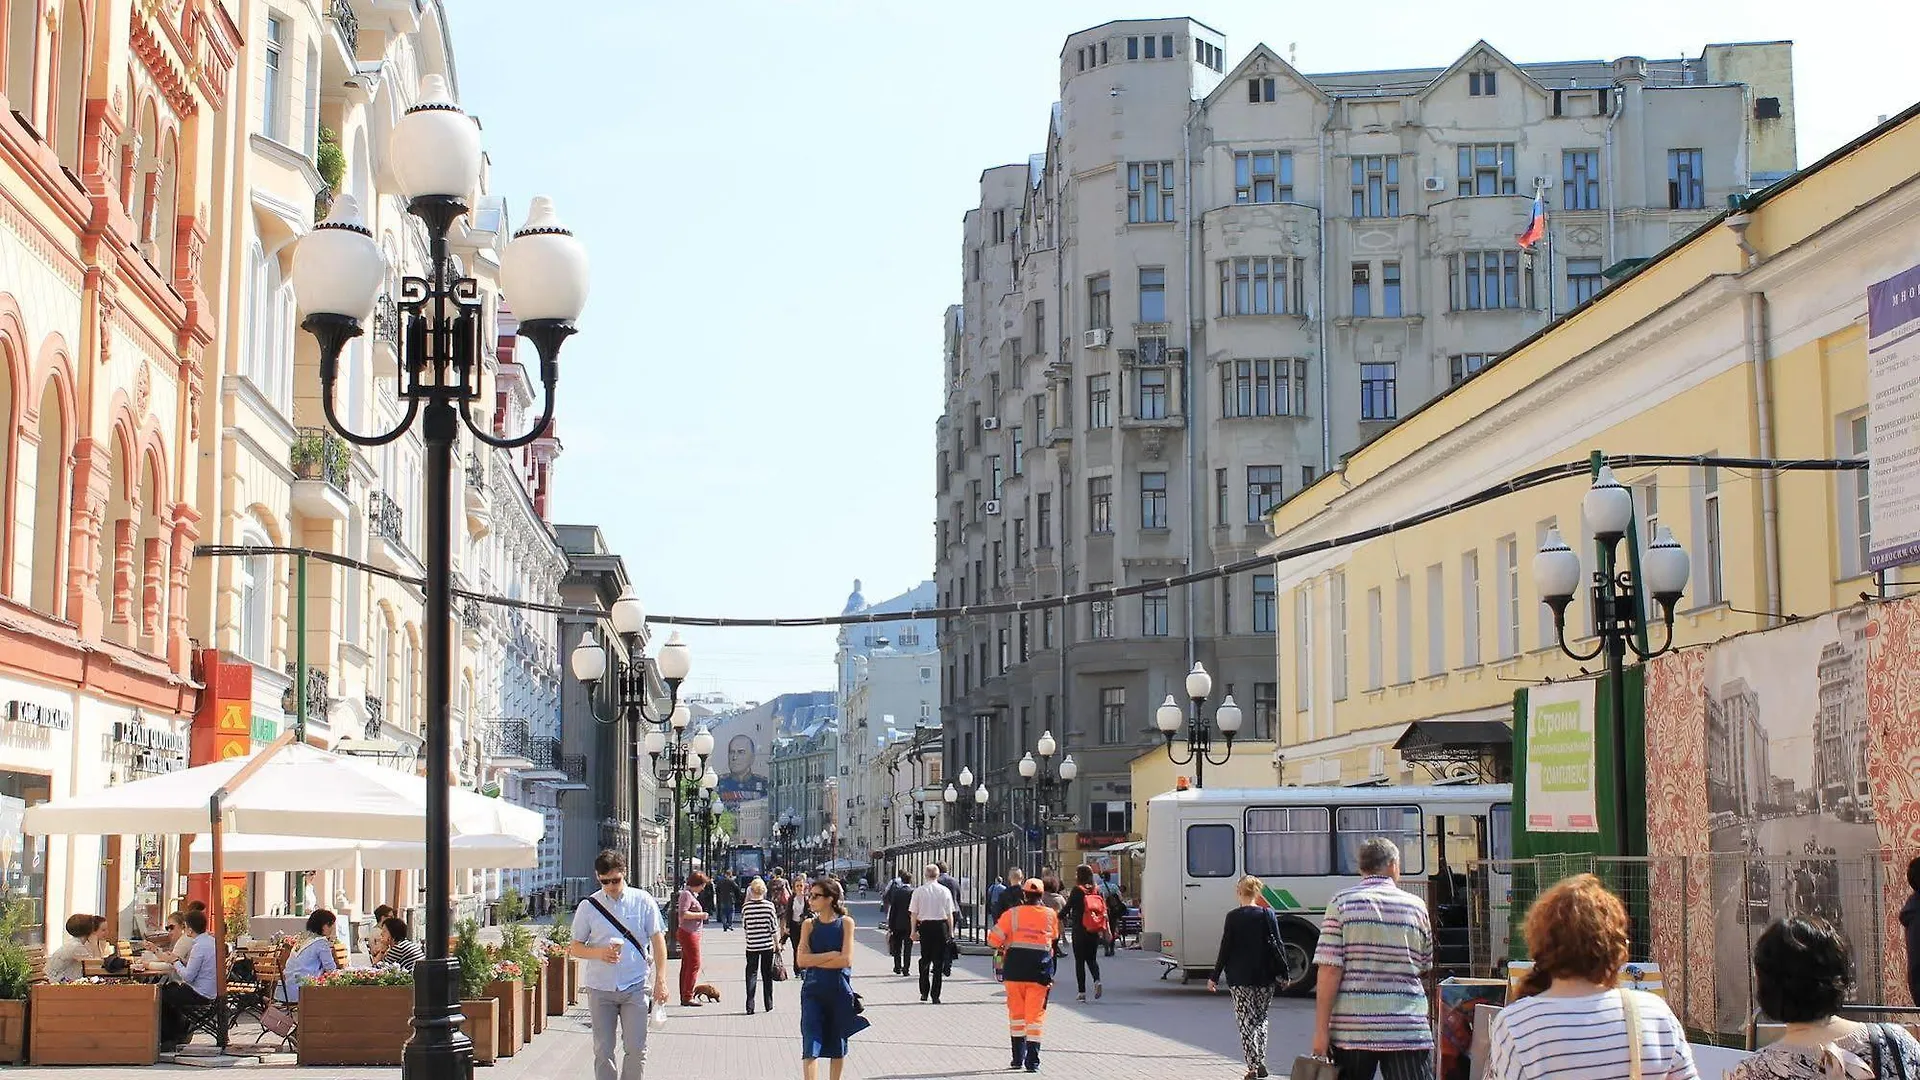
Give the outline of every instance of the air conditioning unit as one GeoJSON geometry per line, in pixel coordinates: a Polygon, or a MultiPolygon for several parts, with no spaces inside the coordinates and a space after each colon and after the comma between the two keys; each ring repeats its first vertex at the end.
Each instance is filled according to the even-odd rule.
{"type": "Polygon", "coordinates": [[[1108,344],[1110,331],[1105,328],[1084,330],[1082,340],[1083,347],[1088,349],[1105,348],[1108,344]]]}
{"type": "Polygon", "coordinates": [[[982,418],[981,423],[981,428],[987,431],[998,430],[1000,423],[998,416],[987,416],[982,418]]]}
{"type": "Polygon", "coordinates": [[[990,516],[998,516],[1001,512],[1001,500],[995,499],[985,501],[984,506],[985,513],[990,516]]]}
{"type": "Polygon", "coordinates": [[[1446,189],[1446,178],[1437,176],[1429,176],[1424,179],[1424,189],[1429,192],[1444,192],[1446,189]]]}

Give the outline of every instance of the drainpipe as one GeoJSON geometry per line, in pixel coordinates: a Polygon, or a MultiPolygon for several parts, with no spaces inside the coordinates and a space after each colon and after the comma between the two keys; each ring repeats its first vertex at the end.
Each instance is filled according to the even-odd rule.
{"type": "MultiPolygon", "coordinates": [[[[1195,301],[1193,227],[1196,214],[1192,154],[1194,122],[1202,116],[1200,108],[1190,102],[1189,115],[1183,127],[1183,160],[1186,212],[1183,218],[1183,239],[1185,250],[1186,299],[1182,383],[1186,484],[1186,570],[1193,573],[1197,554],[1198,500],[1195,476],[1197,428],[1195,422],[1194,374],[1195,370],[1193,326],[1197,309],[1195,301]]],[[[1182,589],[1185,595],[1186,665],[1190,670],[1196,661],[1195,584],[1189,584],[1182,589]]]]}
{"type": "Polygon", "coordinates": [[[1605,134],[1605,157],[1607,267],[1611,267],[1616,263],[1615,224],[1616,201],[1615,188],[1615,152],[1614,133],[1615,125],[1624,108],[1624,95],[1620,87],[1611,87],[1609,113],[1605,134]]]}
{"type": "MultiPolygon", "coordinates": [[[[1757,452],[1762,459],[1774,458],[1773,405],[1770,383],[1770,356],[1767,297],[1763,289],[1753,288],[1744,295],[1745,341],[1755,397],[1757,452]]],[[[1759,484],[1763,522],[1762,535],[1766,602],[1764,610],[1768,626],[1778,625],[1782,610],[1778,514],[1778,470],[1762,470],[1759,484]]],[[[1763,260],[1759,252],[1747,239],[1746,232],[1752,221],[1750,214],[1739,211],[1725,219],[1745,257],[1747,272],[1759,267],[1763,260]]]]}
{"type": "Polygon", "coordinates": [[[1329,132],[1335,117],[1336,102],[1329,100],[1326,119],[1321,126],[1318,135],[1320,190],[1317,202],[1317,256],[1319,263],[1317,277],[1317,323],[1320,413],[1322,475],[1333,471],[1330,371],[1328,343],[1327,288],[1327,258],[1328,248],[1326,230],[1328,192],[1330,183],[1329,132]]]}

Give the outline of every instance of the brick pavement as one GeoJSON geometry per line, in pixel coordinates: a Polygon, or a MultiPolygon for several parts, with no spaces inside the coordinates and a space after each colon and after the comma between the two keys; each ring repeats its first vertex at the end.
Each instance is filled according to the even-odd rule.
{"type": "MultiPolygon", "coordinates": [[[[1048,1011],[1043,1073],[1101,1080],[1234,1079],[1244,1074],[1228,998],[1158,977],[1158,965],[1140,953],[1124,951],[1105,963],[1105,995],[1101,1001],[1076,1004],[1070,961],[1065,967],[1048,1011]]],[[[854,980],[873,1026],[855,1038],[845,1075],[862,1080],[925,1080],[1006,1074],[1006,1009],[987,957],[963,957],[938,1006],[919,1003],[916,979],[894,977],[876,923],[877,905],[869,901],[852,907],[860,930],[854,980]]],[[[648,1075],[669,1080],[785,1080],[799,1076],[797,985],[794,980],[777,985],[775,1012],[744,1015],[741,1000],[744,983],[741,933],[709,930],[705,936],[705,980],[723,993],[723,1003],[694,1009],[673,1008],[666,1029],[651,1036],[648,1075]]],[[[591,1077],[590,1039],[583,1008],[557,1020],[522,1054],[476,1072],[480,1080],[535,1080],[591,1077]]],[[[1270,1068],[1281,1075],[1308,1043],[1311,1002],[1291,999],[1274,1005],[1270,1068]]],[[[218,1070],[217,1075],[242,1080],[297,1076],[302,1080],[398,1080],[399,1069],[300,1069],[269,1065],[218,1070]]],[[[81,1076],[106,1080],[208,1073],[199,1067],[161,1066],[129,1069],[15,1069],[8,1074],[23,1077],[81,1076]]]]}

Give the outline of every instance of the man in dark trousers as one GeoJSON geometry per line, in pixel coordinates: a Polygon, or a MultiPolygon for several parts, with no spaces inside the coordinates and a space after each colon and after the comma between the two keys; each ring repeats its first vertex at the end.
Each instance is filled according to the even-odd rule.
{"type": "Polygon", "coordinates": [[[909,905],[913,891],[909,871],[901,870],[896,879],[889,883],[881,898],[883,919],[887,928],[894,975],[909,975],[913,950],[912,935],[914,927],[909,905]]]}
{"type": "Polygon", "coordinates": [[[925,882],[914,891],[909,901],[910,914],[914,924],[912,932],[913,938],[921,943],[919,966],[920,995],[922,1002],[940,1003],[942,980],[948,969],[948,948],[955,926],[955,907],[952,894],[940,882],[941,871],[937,864],[929,863],[924,869],[925,882]]]}
{"type": "Polygon", "coordinates": [[[1118,886],[1113,879],[1113,872],[1110,870],[1101,872],[1100,877],[1099,890],[1105,902],[1109,917],[1113,925],[1113,929],[1105,938],[1105,952],[1108,957],[1115,956],[1115,942],[1118,937],[1118,921],[1125,915],[1126,909],[1124,899],[1118,886]]]}
{"type": "Polygon", "coordinates": [[[739,900],[739,891],[737,883],[731,875],[722,873],[716,876],[714,886],[716,905],[716,912],[723,932],[730,932],[732,928],[733,916],[739,900]]]}
{"type": "MultiPolygon", "coordinates": [[[[962,903],[960,885],[957,879],[952,876],[947,865],[943,863],[934,863],[939,872],[938,882],[951,896],[954,908],[953,927],[956,930],[968,926],[966,912],[962,903]]],[[[952,953],[950,949],[942,955],[943,961],[942,968],[944,977],[952,977],[952,953]]]]}

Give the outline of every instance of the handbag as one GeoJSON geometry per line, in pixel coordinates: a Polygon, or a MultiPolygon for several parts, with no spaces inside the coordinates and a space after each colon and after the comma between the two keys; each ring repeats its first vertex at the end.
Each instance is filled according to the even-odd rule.
{"type": "Polygon", "coordinates": [[[790,978],[790,974],[786,959],[786,955],[784,951],[776,949],[773,956],[772,973],[772,979],[776,982],[784,982],[790,978]]]}
{"type": "Polygon", "coordinates": [[[864,1013],[864,1005],[862,997],[859,993],[852,993],[852,1011],[857,1015],[864,1013]]]}
{"type": "Polygon", "coordinates": [[[1290,1080],[1338,1080],[1340,1073],[1338,1065],[1330,1058],[1323,1058],[1307,1054],[1296,1057],[1291,1068],[1290,1080]]]}
{"type": "Polygon", "coordinates": [[[284,1005],[276,1002],[269,1002],[259,1013],[261,1026],[267,1031],[284,1039],[292,1036],[297,1025],[296,1018],[284,1005]]]}

